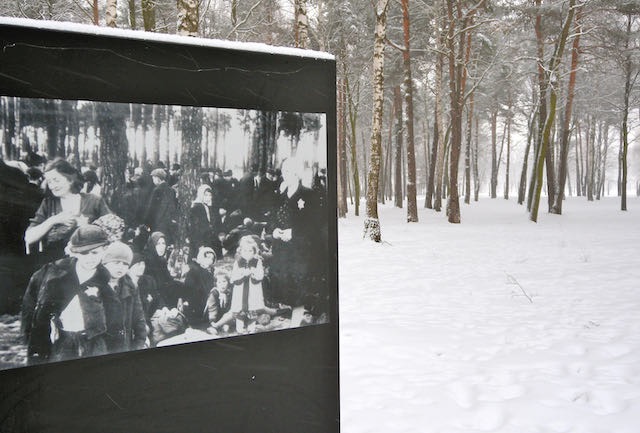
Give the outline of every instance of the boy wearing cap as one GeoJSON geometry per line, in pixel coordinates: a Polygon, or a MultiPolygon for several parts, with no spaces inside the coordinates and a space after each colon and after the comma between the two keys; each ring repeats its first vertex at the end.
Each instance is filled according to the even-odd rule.
{"type": "Polygon", "coordinates": [[[103,338],[106,327],[105,311],[99,294],[108,281],[97,271],[108,241],[106,233],[95,225],[86,225],[77,229],[71,237],[67,249],[68,257],[49,263],[34,273],[24,295],[21,313],[22,332],[27,345],[27,363],[31,365],[54,361],[97,355],[106,353],[106,345],[103,338]]]}
{"type": "Polygon", "coordinates": [[[106,326],[105,339],[107,347],[109,353],[143,349],[147,338],[147,325],[138,289],[127,273],[133,258],[133,253],[129,246],[121,242],[114,242],[108,246],[102,259],[102,264],[108,273],[108,283],[101,292],[106,318],[106,326]]]}

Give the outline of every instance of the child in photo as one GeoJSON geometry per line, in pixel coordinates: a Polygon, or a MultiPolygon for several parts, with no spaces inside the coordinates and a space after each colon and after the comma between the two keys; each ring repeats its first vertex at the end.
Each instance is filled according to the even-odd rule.
{"type": "Polygon", "coordinates": [[[213,248],[201,246],[198,250],[197,256],[193,262],[189,264],[189,270],[186,274],[184,282],[184,289],[181,295],[183,310],[190,327],[206,328],[208,321],[205,315],[207,300],[209,294],[214,285],[214,277],[211,269],[216,259],[213,248]]]}
{"type": "Polygon", "coordinates": [[[231,300],[232,294],[230,276],[223,272],[215,274],[215,286],[210,292],[207,300],[206,311],[210,325],[209,332],[216,334],[221,330],[228,331],[230,325],[234,320],[234,313],[230,311],[231,307],[231,300]]]}
{"type": "Polygon", "coordinates": [[[128,274],[138,289],[139,294],[142,304],[146,322],[150,330],[151,324],[150,319],[156,311],[166,307],[166,303],[160,294],[158,290],[154,279],[148,275],[145,275],[145,267],[144,256],[139,253],[134,253],[129,269],[128,274]]]}
{"type": "Polygon", "coordinates": [[[132,279],[128,274],[129,268],[133,258],[133,253],[129,246],[121,242],[114,242],[108,246],[102,259],[102,264],[108,273],[108,285],[102,290],[101,294],[106,316],[106,330],[105,339],[109,353],[141,349],[147,345],[147,324],[138,290],[132,279]]]}
{"type": "Polygon", "coordinates": [[[233,291],[230,311],[236,316],[236,330],[240,333],[247,333],[247,326],[253,318],[257,317],[257,313],[265,310],[265,307],[262,283],[264,276],[264,270],[262,259],[259,254],[259,249],[258,244],[253,236],[244,236],[239,240],[236,257],[231,274],[231,281],[233,285],[233,291]]]}
{"type": "Polygon", "coordinates": [[[108,282],[98,268],[108,242],[106,233],[95,225],[85,225],[75,230],[66,249],[68,257],[49,263],[36,272],[32,277],[23,299],[22,310],[22,331],[27,347],[27,363],[30,365],[96,355],[107,353],[104,336],[106,330],[105,313],[100,293],[108,282]]]}

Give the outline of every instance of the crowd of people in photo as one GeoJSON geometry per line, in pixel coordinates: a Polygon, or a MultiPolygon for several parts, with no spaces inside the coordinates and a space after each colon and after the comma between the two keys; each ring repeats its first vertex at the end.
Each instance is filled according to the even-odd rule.
{"type": "MultiPolygon", "coordinates": [[[[277,166],[261,170],[254,168],[236,180],[231,170],[203,169],[189,209],[180,208],[177,194],[182,169],[175,163],[168,171],[162,163],[127,170],[127,188],[116,215],[103,197],[99,170],[94,167],[78,170],[64,158],[47,161],[33,154],[25,163],[0,161],[0,204],[10,210],[2,212],[4,249],[0,269],[12,265],[3,259],[12,255],[22,258],[22,268],[30,277],[21,292],[20,310],[22,331],[27,349],[27,363],[34,364],[139,349],[161,345],[328,322],[328,292],[327,281],[328,245],[325,171],[290,157],[277,166]],[[180,215],[189,216],[185,231],[179,229],[180,215]],[[17,231],[24,236],[10,238],[17,231]]],[[[19,276],[5,284],[21,284],[19,276]]]]}

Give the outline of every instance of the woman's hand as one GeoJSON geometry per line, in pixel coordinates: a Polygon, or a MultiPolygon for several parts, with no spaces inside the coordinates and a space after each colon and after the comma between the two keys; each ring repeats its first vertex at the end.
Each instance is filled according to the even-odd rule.
{"type": "Polygon", "coordinates": [[[70,226],[77,222],[77,216],[71,212],[67,211],[63,211],[51,217],[46,221],[51,222],[51,226],[60,224],[62,225],[66,225],[70,226]]]}

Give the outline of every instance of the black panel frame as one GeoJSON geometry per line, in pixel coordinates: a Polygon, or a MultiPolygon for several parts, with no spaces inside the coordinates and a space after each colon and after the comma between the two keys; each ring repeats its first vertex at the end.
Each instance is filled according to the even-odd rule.
{"type": "Polygon", "coordinates": [[[63,99],[327,113],[327,155],[329,251],[327,278],[331,286],[331,320],[329,324],[51,364],[0,371],[0,432],[150,432],[339,432],[339,387],[336,193],[336,124],[335,61],[331,59],[233,49],[123,36],[110,32],[71,31],[0,20],[0,94],[9,96],[63,99]]]}

